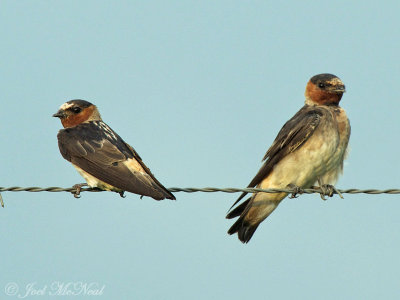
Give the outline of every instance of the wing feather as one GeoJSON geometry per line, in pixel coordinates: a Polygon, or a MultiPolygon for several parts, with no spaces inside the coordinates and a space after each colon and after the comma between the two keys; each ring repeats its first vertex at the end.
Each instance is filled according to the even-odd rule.
{"type": "Polygon", "coordinates": [[[98,179],[119,189],[151,197],[158,200],[166,198],[176,199],[154,176],[143,162],[140,157],[134,149],[123,141],[115,132],[104,123],[100,126],[94,122],[90,122],[81,124],[73,128],[61,129],[58,135],[58,139],[60,151],[64,158],[98,179]],[[104,128],[111,131],[111,134],[104,134],[104,128]]]}
{"type": "MultiPolygon", "coordinates": [[[[307,105],[305,105],[288,121],[287,121],[279,132],[273,143],[266,153],[263,159],[264,163],[254,178],[249,184],[248,187],[254,187],[260,183],[273,170],[274,166],[290,153],[291,153],[301,148],[314,132],[320,123],[323,113],[320,108],[307,105]]],[[[230,209],[230,210],[248,193],[244,192],[235,202],[230,209]]]]}

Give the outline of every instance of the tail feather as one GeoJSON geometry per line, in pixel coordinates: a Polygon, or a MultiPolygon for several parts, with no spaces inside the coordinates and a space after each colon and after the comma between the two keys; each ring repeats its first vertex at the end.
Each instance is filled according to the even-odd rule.
{"type": "MultiPolygon", "coordinates": [[[[251,198],[249,198],[227,214],[226,218],[231,219],[240,216],[238,220],[234,223],[228,231],[228,234],[232,235],[233,234],[238,233],[239,240],[243,243],[248,243],[252,237],[257,228],[259,224],[251,225],[247,220],[246,222],[244,218],[246,214],[246,209],[250,209],[249,205],[251,198]]],[[[242,198],[239,198],[239,202],[240,200],[242,198]]]]}
{"type": "Polygon", "coordinates": [[[245,201],[238,206],[227,214],[226,218],[231,219],[239,216],[239,218],[231,227],[228,231],[228,234],[232,235],[233,234],[238,233],[238,237],[240,241],[244,243],[248,243],[252,237],[261,222],[267,218],[275,209],[279,204],[282,199],[262,199],[250,198],[245,201]]]}
{"type": "Polygon", "coordinates": [[[231,219],[237,217],[241,215],[245,209],[251,198],[249,198],[244,202],[242,203],[234,209],[228,213],[226,217],[227,219],[231,219]]]}
{"type": "Polygon", "coordinates": [[[228,234],[232,235],[233,234],[238,233],[238,237],[241,242],[244,243],[248,243],[252,237],[257,228],[259,224],[259,223],[255,225],[252,225],[245,221],[244,218],[240,217],[232,226],[228,231],[228,234]]]}

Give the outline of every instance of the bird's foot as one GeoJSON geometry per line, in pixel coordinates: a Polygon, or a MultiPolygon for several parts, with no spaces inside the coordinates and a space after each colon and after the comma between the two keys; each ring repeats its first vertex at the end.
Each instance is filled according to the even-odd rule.
{"type": "Polygon", "coordinates": [[[126,198],[126,197],[125,193],[124,195],[125,191],[119,191],[121,192],[116,192],[121,196],[119,197],[125,198],[126,198]]]}
{"type": "Polygon", "coordinates": [[[344,198],[338,189],[335,188],[335,186],[328,184],[321,184],[319,188],[321,191],[320,195],[322,200],[327,200],[326,196],[331,197],[335,194],[334,193],[338,194],[340,197],[340,198],[344,199],[344,198]]]}
{"type": "Polygon", "coordinates": [[[303,194],[303,190],[300,187],[293,184],[291,184],[287,185],[288,188],[293,189],[293,191],[289,197],[289,198],[294,199],[292,198],[297,198],[298,196],[298,194],[303,194]]]}
{"type": "Polygon", "coordinates": [[[75,198],[80,198],[80,194],[82,187],[87,186],[88,186],[87,183],[83,183],[79,184],[75,184],[72,188],[76,190],[70,192],[73,194],[75,198]]]}

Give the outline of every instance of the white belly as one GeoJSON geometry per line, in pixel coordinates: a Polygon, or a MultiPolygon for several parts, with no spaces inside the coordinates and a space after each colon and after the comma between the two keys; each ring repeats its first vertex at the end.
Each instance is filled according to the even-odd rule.
{"type": "Polygon", "coordinates": [[[334,184],[336,181],[342,169],[342,164],[346,147],[340,147],[339,138],[338,134],[331,133],[328,138],[316,133],[298,150],[290,154],[280,161],[274,168],[270,175],[263,180],[260,185],[261,188],[283,188],[291,184],[304,188],[308,188],[315,184],[318,178],[322,178],[325,184],[334,184]]]}

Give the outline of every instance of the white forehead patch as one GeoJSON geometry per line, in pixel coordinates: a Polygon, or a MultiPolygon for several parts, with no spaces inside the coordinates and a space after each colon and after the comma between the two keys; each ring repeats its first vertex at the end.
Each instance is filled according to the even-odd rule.
{"type": "Polygon", "coordinates": [[[330,83],[333,85],[343,85],[343,83],[340,79],[336,77],[336,78],[331,79],[329,82],[330,83]]]}
{"type": "Polygon", "coordinates": [[[75,104],[71,103],[65,102],[67,103],[62,104],[59,109],[62,110],[66,110],[74,105],[75,104]]]}

